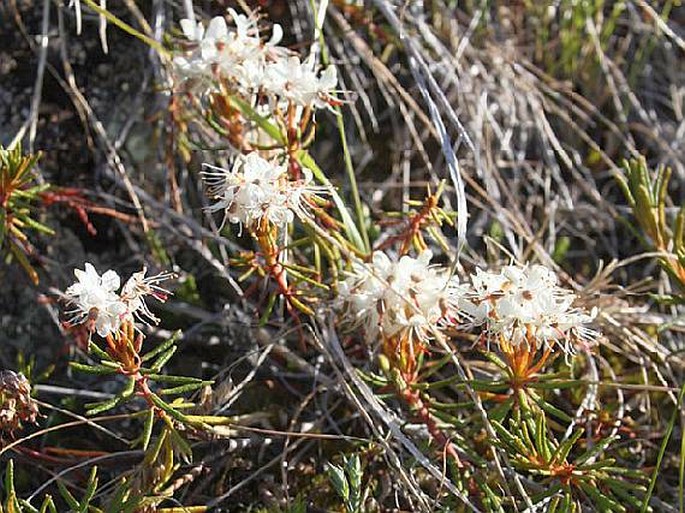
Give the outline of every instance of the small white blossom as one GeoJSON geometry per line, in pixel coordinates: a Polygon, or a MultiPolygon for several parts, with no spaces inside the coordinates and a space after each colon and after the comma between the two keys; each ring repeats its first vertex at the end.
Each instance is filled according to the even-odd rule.
{"type": "Polygon", "coordinates": [[[182,79],[192,79],[206,90],[214,90],[219,79],[225,80],[236,90],[254,100],[257,94],[268,97],[272,104],[287,106],[290,102],[298,107],[326,108],[330,106],[337,83],[337,71],[331,64],[319,73],[313,54],[303,61],[287,48],[278,45],[283,35],[280,25],[273,25],[271,39],[265,42],[260,38],[256,18],[236,13],[232,8],[228,10],[236,28],[230,28],[223,17],[214,17],[205,30],[203,24],[184,19],[180,21],[182,30],[191,47],[188,51],[173,58],[175,67],[182,79]]]}
{"type": "Polygon", "coordinates": [[[202,23],[186,19],[180,21],[181,27],[187,39],[197,45],[189,55],[179,55],[174,58],[174,64],[183,79],[190,78],[213,79],[213,66],[216,62],[217,46],[222,38],[228,33],[224,18],[217,17],[211,20],[207,32],[202,23]]]}
{"type": "Polygon", "coordinates": [[[321,74],[316,73],[314,57],[310,55],[303,63],[297,56],[291,56],[286,59],[281,59],[267,65],[264,75],[263,90],[276,96],[282,100],[286,100],[302,107],[324,108],[330,105],[332,95],[337,85],[337,73],[335,67],[328,65],[321,74]]]}
{"type": "Polygon", "coordinates": [[[85,270],[74,269],[74,273],[78,281],[69,287],[65,292],[75,308],[72,312],[73,316],[71,322],[78,323],[90,317],[94,317],[94,326],[97,333],[103,337],[117,331],[128,310],[126,305],[121,299],[117,293],[120,286],[120,278],[115,271],[110,270],[100,276],[91,263],[85,263],[85,270]]]}
{"type": "Polygon", "coordinates": [[[252,92],[260,87],[263,70],[270,55],[278,55],[287,50],[277,48],[283,33],[279,25],[273,26],[271,39],[264,44],[259,35],[256,18],[246,17],[229,8],[229,12],[236,29],[228,27],[224,17],[211,18],[206,30],[201,22],[196,23],[186,19],[180,21],[181,27],[185,36],[194,46],[189,53],[174,57],[174,63],[182,78],[193,78],[210,83],[219,77],[229,80],[242,92],[252,92]]]}
{"type": "Polygon", "coordinates": [[[147,270],[144,266],[140,272],[133,273],[121,289],[121,298],[127,306],[128,313],[135,315],[145,321],[149,321],[156,324],[160,321],[149,309],[145,301],[146,296],[150,296],[163,303],[166,301],[170,294],[168,290],[159,286],[159,283],[175,277],[175,273],[164,272],[153,276],[145,277],[147,270]]]}
{"type": "Polygon", "coordinates": [[[217,201],[207,209],[211,211],[223,211],[225,217],[230,223],[254,227],[265,221],[278,226],[282,226],[293,221],[296,214],[301,217],[306,214],[306,198],[318,192],[323,192],[322,188],[311,186],[311,171],[303,167],[303,179],[294,181],[289,179],[286,165],[264,159],[255,152],[237,157],[231,170],[205,165],[210,171],[204,171],[203,176],[208,185],[209,195],[217,201]]]}
{"type": "Polygon", "coordinates": [[[395,262],[382,252],[373,252],[371,263],[354,262],[351,274],[339,284],[339,293],[340,301],[351,324],[363,326],[368,341],[373,341],[379,333],[386,338],[401,334],[408,334],[424,341],[430,338],[434,328],[446,321],[455,321],[456,309],[462,290],[457,278],[449,276],[449,270],[429,265],[433,254],[429,251],[424,251],[416,259],[405,255],[395,262]]]}
{"type": "Polygon", "coordinates": [[[589,314],[572,306],[576,298],[573,292],[559,286],[556,273],[541,265],[533,265],[528,267],[506,266],[498,274],[478,269],[471,278],[472,290],[462,298],[459,304],[461,313],[470,320],[471,325],[482,326],[489,340],[503,340],[516,346],[523,343],[532,343],[550,348],[556,345],[563,346],[567,352],[573,352],[573,342],[590,343],[598,334],[586,326],[594,319],[594,313],[589,314]]]}
{"type": "Polygon", "coordinates": [[[70,321],[76,325],[86,321],[93,322],[93,327],[98,334],[103,337],[116,333],[123,322],[133,320],[134,316],[155,323],[159,321],[151,312],[145,302],[145,296],[151,296],[164,303],[170,293],[158,284],[173,277],[174,273],[163,273],[145,278],[146,269],[133,274],[119,291],[121,283],[119,275],[114,270],[108,270],[101,277],[91,263],[85,263],[85,270],[74,269],[77,282],[66,289],[65,294],[74,307],[70,321]]]}
{"type": "Polygon", "coordinates": [[[190,41],[202,41],[204,34],[204,25],[200,22],[195,22],[189,19],[181,19],[180,23],[182,30],[186,38],[190,41]]]}

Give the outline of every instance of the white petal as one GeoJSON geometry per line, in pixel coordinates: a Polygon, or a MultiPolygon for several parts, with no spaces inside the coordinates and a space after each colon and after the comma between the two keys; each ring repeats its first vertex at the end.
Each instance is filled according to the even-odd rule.
{"type": "Polygon", "coordinates": [[[207,28],[205,35],[205,39],[225,39],[228,35],[228,28],[225,19],[222,17],[214,17],[210,22],[207,28]]]}
{"type": "Polygon", "coordinates": [[[193,41],[197,41],[201,40],[204,32],[204,28],[202,23],[197,23],[192,20],[188,19],[181,19],[179,23],[183,32],[187,39],[193,41]]]}
{"type": "Polygon", "coordinates": [[[270,39],[267,44],[269,46],[274,46],[278,44],[282,40],[283,36],[283,30],[280,24],[274,24],[272,27],[272,35],[270,39]]]}
{"type": "Polygon", "coordinates": [[[327,92],[336,87],[337,83],[337,70],[333,65],[329,65],[324,71],[321,76],[320,81],[319,89],[323,91],[327,92]]]}
{"type": "Polygon", "coordinates": [[[120,285],[120,277],[114,270],[109,270],[103,274],[101,280],[101,285],[105,290],[110,291],[115,291],[119,289],[120,285]]]}

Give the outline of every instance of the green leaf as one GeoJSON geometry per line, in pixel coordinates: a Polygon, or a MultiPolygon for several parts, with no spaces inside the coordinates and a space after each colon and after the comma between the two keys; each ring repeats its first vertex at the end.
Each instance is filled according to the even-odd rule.
{"type": "Polygon", "coordinates": [[[155,405],[167,413],[173,418],[178,421],[184,424],[192,424],[186,416],[161,399],[160,397],[153,393],[150,393],[150,398],[155,405]]]}
{"type": "Polygon", "coordinates": [[[141,357],[141,361],[145,362],[155,357],[159,354],[165,351],[170,347],[176,343],[182,334],[182,330],[176,330],[169,339],[159,345],[158,346],[141,357]]]}
{"type": "Polygon", "coordinates": [[[499,357],[495,354],[489,351],[482,352],[483,356],[491,362],[501,370],[506,371],[509,369],[509,366],[499,357]]]}
{"type": "Polygon", "coordinates": [[[315,178],[323,184],[330,187],[331,191],[331,196],[341,217],[346,234],[348,238],[358,250],[364,253],[366,252],[366,247],[364,241],[357,228],[344,202],[323,172],[318,166],[312,157],[306,151],[302,150],[298,154],[298,159],[303,166],[311,170],[315,178]]]}
{"type": "Polygon", "coordinates": [[[182,460],[186,463],[190,463],[192,460],[192,449],[187,441],[178,432],[173,426],[170,426],[170,434],[176,446],[180,453],[182,460]]]}
{"type": "Polygon", "coordinates": [[[159,372],[164,366],[171,358],[177,350],[177,346],[173,345],[159,356],[150,368],[154,372],[159,372]]]}
{"type": "Polygon", "coordinates": [[[608,437],[599,441],[596,445],[586,451],[573,462],[578,467],[582,466],[585,462],[594,457],[598,455],[602,452],[612,443],[619,437],[616,436],[612,437],[608,437]]]}
{"type": "Polygon", "coordinates": [[[29,276],[35,286],[39,283],[39,278],[37,273],[33,267],[30,263],[23,249],[20,247],[10,238],[9,241],[9,248],[12,254],[17,260],[20,265],[29,276]]]}
{"type": "Polygon", "coordinates": [[[57,480],[57,484],[62,497],[72,510],[79,511],[80,509],[80,504],[62,482],[61,480],[57,480]]]}
{"type": "Polygon", "coordinates": [[[327,467],[329,478],[334,488],[340,497],[345,501],[349,501],[349,485],[343,469],[335,464],[329,463],[328,462],[327,467]]]}
{"type": "Polygon", "coordinates": [[[57,513],[57,510],[52,497],[51,495],[46,495],[42,504],[41,503],[40,513],[57,513]]]}
{"type": "Polygon", "coordinates": [[[88,511],[89,505],[94,496],[97,489],[98,484],[97,471],[97,466],[94,466],[91,471],[89,478],[87,487],[82,499],[80,508],[79,509],[79,513],[85,513],[88,511]]]}
{"type": "Polygon", "coordinates": [[[679,393],[676,406],[670,420],[663,440],[657,457],[657,460],[651,480],[641,508],[641,513],[645,513],[647,510],[649,505],[649,501],[653,492],[665,452],[679,414],[680,414],[683,397],[685,393],[685,384],[683,384],[679,393]]]}
{"type": "Polygon", "coordinates": [[[549,461],[551,457],[551,449],[548,442],[547,437],[547,432],[545,416],[544,415],[540,415],[536,423],[535,438],[535,442],[538,452],[542,457],[545,462],[549,461]]]}
{"type": "Polygon", "coordinates": [[[594,505],[598,506],[597,511],[615,511],[623,513],[627,511],[625,507],[621,505],[601,492],[594,486],[587,483],[581,480],[578,483],[582,490],[594,501],[594,505]]]}
{"type": "Polygon", "coordinates": [[[151,380],[158,382],[162,382],[176,384],[196,383],[200,383],[204,381],[200,378],[181,376],[152,373],[148,371],[142,371],[143,374],[147,376],[151,380]]]}
{"type": "Polygon", "coordinates": [[[90,339],[88,346],[89,351],[95,355],[102,360],[111,362],[112,360],[109,354],[98,346],[90,339]]]}
{"type": "Polygon", "coordinates": [[[528,454],[528,450],[522,441],[518,438],[514,436],[507,430],[498,422],[493,420],[491,423],[493,427],[499,436],[500,440],[506,443],[509,448],[511,452],[525,455],[528,454]]]}
{"type": "Polygon", "coordinates": [[[146,451],[143,463],[145,466],[149,466],[153,464],[159,457],[162,449],[169,435],[169,431],[166,427],[161,430],[160,434],[155,441],[154,445],[153,445],[146,451]]]}
{"type": "Polygon", "coordinates": [[[514,398],[510,397],[498,405],[488,412],[488,417],[492,420],[502,422],[510,411],[514,403],[514,398]]]}
{"type": "Polygon", "coordinates": [[[123,403],[126,400],[120,396],[117,396],[113,398],[102,402],[86,404],[87,415],[92,416],[99,414],[103,412],[111,409],[123,403]]]}
{"type": "Polygon", "coordinates": [[[262,328],[262,327],[266,326],[272,313],[277,301],[279,294],[274,293],[270,295],[266,306],[258,321],[258,327],[262,328]]]}
{"type": "Polygon", "coordinates": [[[143,426],[143,430],[139,439],[139,442],[143,451],[147,450],[149,444],[153,429],[155,417],[155,412],[153,408],[149,408],[146,413],[143,426]]]}
{"type": "Polygon", "coordinates": [[[194,391],[204,387],[210,385],[214,382],[212,381],[204,381],[200,382],[191,383],[170,388],[162,389],[158,391],[159,395],[176,395],[194,391]]]}
{"type": "Polygon", "coordinates": [[[631,483],[627,483],[611,478],[603,480],[606,485],[610,487],[613,493],[621,499],[623,503],[630,505],[633,509],[638,510],[641,506],[641,502],[628,491],[629,489],[636,490],[635,486],[631,483]]]}
{"type": "Polygon", "coordinates": [[[78,371],[89,374],[102,375],[114,374],[117,373],[117,369],[109,366],[103,365],[94,365],[84,364],[77,362],[69,362],[70,367],[78,371]]]}
{"type": "Polygon", "coordinates": [[[559,390],[563,389],[574,388],[586,384],[581,380],[545,380],[547,379],[534,382],[528,384],[528,388],[547,390],[559,390]]]}
{"type": "Polygon", "coordinates": [[[7,463],[6,468],[4,479],[4,488],[9,497],[10,496],[15,494],[14,479],[14,464],[13,459],[9,459],[7,463]]]}
{"type": "Polygon", "coordinates": [[[536,398],[535,402],[541,409],[559,419],[565,422],[571,422],[572,418],[566,413],[550,403],[541,398],[536,398]]]}
{"type": "MultiPolygon", "coordinates": [[[[25,509],[28,513],[40,513],[40,511],[29,503],[28,501],[21,499],[18,500],[18,501],[22,509],[21,510],[22,513],[23,513],[25,509]]],[[[0,508],[3,507],[0,504],[0,508]]],[[[2,510],[0,509],[0,513],[2,510]]]]}
{"type": "Polygon", "coordinates": [[[119,394],[121,398],[127,398],[134,394],[134,390],[135,392],[136,379],[132,376],[128,378],[125,386],[119,394]]]}
{"type": "Polygon", "coordinates": [[[56,233],[52,229],[40,223],[29,217],[25,217],[21,220],[29,227],[41,233],[48,235],[53,235],[56,233]]]}
{"type": "Polygon", "coordinates": [[[552,463],[559,464],[565,462],[571,450],[578,440],[582,435],[585,432],[581,429],[572,434],[568,439],[561,443],[552,456],[551,455],[550,462],[552,463]]]}
{"type": "Polygon", "coordinates": [[[533,504],[537,504],[554,495],[560,492],[562,488],[561,484],[557,483],[553,485],[548,487],[548,488],[541,492],[532,496],[531,499],[533,504]]]}
{"type": "Polygon", "coordinates": [[[572,509],[573,500],[571,494],[567,492],[564,496],[560,511],[562,513],[571,512],[575,510],[575,508],[572,509]]]}
{"type": "Polygon", "coordinates": [[[346,473],[349,479],[349,483],[352,491],[359,491],[361,488],[361,482],[363,473],[362,471],[361,462],[358,454],[354,454],[349,458],[347,458],[345,462],[346,464],[346,473]]]}
{"type": "Polygon", "coordinates": [[[478,485],[485,493],[487,505],[487,511],[495,513],[504,513],[504,509],[502,507],[502,499],[495,494],[487,483],[483,482],[482,483],[478,483],[478,485]]]}
{"type": "Polygon", "coordinates": [[[123,505],[127,498],[130,493],[128,487],[128,482],[125,478],[122,479],[120,484],[117,488],[114,494],[110,497],[109,502],[107,506],[107,513],[120,513],[123,509],[123,505]]]}

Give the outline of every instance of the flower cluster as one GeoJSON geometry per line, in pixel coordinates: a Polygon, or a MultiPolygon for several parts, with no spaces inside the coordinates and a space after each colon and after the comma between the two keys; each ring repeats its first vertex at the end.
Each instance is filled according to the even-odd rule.
{"type": "Polygon", "coordinates": [[[252,228],[264,222],[268,222],[276,226],[282,226],[293,221],[295,215],[302,216],[305,211],[306,199],[320,192],[324,192],[322,188],[310,185],[312,174],[308,169],[302,168],[302,179],[298,180],[289,179],[286,165],[280,164],[276,161],[263,159],[256,151],[245,155],[238,155],[235,160],[232,169],[228,170],[206,164],[203,176],[208,186],[209,195],[217,201],[209,207],[209,211],[224,211],[224,221],[252,228]]]}
{"type": "Polygon", "coordinates": [[[329,66],[319,73],[312,55],[303,61],[295,54],[286,48],[278,45],[282,37],[282,29],[277,23],[273,26],[271,39],[264,43],[260,37],[256,18],[239,14],[232,9],[228,9],[235,26],[234,30],[229,28],[224,17],[215,17],[209,22],[206,31],[202,23],[184,19],[180,22],[184,35],[190,43],[190,49],[187,53],[174,57],[174,64],[182,79],[193,79],[211,90],[214,84],[222,83],[244,95],[262,95],[280,105],[292,102],[295,106],[321,108],[330,104],[337,82],[337,74],[334,66],[329,66]]]}
{"type": "Polygon", "coordinates": [[[371,263],[354,262],[352,271],[346,279],[339,283],[340,302],[353,325],[362,325],[368,341],[374,340],[379,333],[384,337],[392,337],[400,333],[413,336],[420,340],[430,338],[432,332],[439,323],[454,322],[459,299],[464,292],[456,277],[450,275],[447,269],[429,265],[433,254],[429,251],[424,251],[416,259],[406,255],[393,262],[384,252],[373,252],[371,263]]]}
{"type": "Polygon", "coordinates": [[[586,326],[594,319],[595,313],[587,313],[572,306],[576,298],[574,293],[559,286],[556,273],[541,265],[533,265],[525,267],[506,266],[498,274],[478,269],[471,279],[471,288],[459,303],[461,313],[470,320],[470,324],[481,327],[489,340],[499,341],[504,340],[512,345],[529,344],[535,346],[547,346],[562,345],[568,353],[573,351],[573,343],[592,341],[598,334],[586,326]]]}
{"type": "Polygon", "coordinates": [[[74,273],[78,281],[64,291],[70,303],[74,308],[70,311],[72,324],[88,323],[88,328],[95,331],[101,336],[105,337],[118,331],[122,323],[137,318],[147,322],[157,323],[158,319],[151,313],[145,302],[145,297],[150,296],[164,303],[170,293],[157,284],[172,277],[172,273],[163,273],[145,278],[146,269],[133,274],[120,290],[121,281],[119,275],[114,270],[108,270],[101,277],[91,263],[85,263],[85,270],[75,269],[74,273]]]}
{"type": "Polygon", "coordinates": [[[38,415],[38,406],[31,396],[31,385],[23,374],[7,370],[4,370],[0,372],[0,432],[4,432],[11,433],[22,428],[23,423],[35,423],[38,415]]]}
{"type": "Polygon", "coordinates": [[[395,263],[382,252],[374,252],[371,263],[354,262],[350,275],[339,284],[341,302],[348,320],[355,325],[362,325],[368,341],[372,341],[380,331],[386,337],[391,337],[404,330],[410,330],[419,338],[428,339],[434,329],[448,326],[454,328],[479,328],[486,339],[515,346],[526,344],[533,347],[563,347],[566,353],[573,353],[575,344],[590,344],[598,334],[587,326],[596,316],[572,306],[576,297],[574,293],[559,286],[555,273],[540,264],[524,267],[506,266],[499,273],[477,270],[470,278],[470,283],[460,284],[457,278],[450,276],[447,269],[429,265],[432,254],[427,250],[416,258],[405,256],[395,263]]]}

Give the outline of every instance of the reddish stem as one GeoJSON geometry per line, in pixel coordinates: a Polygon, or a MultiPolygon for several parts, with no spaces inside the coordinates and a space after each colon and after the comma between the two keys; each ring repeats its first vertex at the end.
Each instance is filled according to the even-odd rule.
{"type": "Polygon", "coordinates": [[[465,468],[459,457],[456,448],[449,438],[441,431],[434,418],[431,414],[428,407],[421,397],[419,392],[411,389],[408,387],[399,391],[400,395],[417,415],[424,425],[425,424],[431,436],[443,449],[445,454],[449,455],[455,462],[458,468],[465,468]]]}

